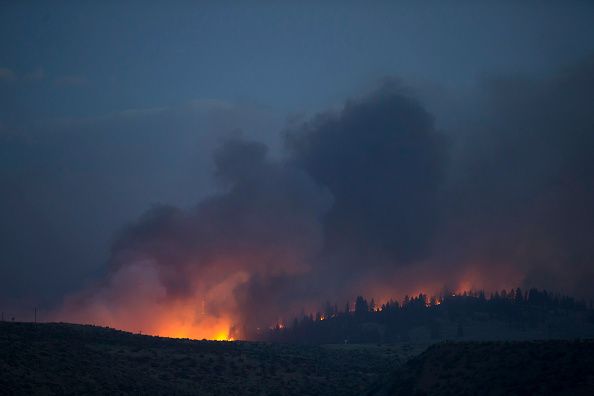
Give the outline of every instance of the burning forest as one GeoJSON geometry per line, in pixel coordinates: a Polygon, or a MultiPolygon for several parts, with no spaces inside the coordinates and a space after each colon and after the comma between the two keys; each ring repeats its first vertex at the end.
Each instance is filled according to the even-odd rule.
{"type": "Polygon", "coordinates": [[[32,0],[0,3],[0,394],[332,396],[471,395],[594,395],[594,1],[515,2],[321,1],[317,2],[239,1],[161,1],[47,2],[32,0]]]}

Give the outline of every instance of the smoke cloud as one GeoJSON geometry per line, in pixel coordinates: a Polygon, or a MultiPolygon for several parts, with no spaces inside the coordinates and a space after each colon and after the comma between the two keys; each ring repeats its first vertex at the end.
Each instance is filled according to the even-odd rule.
{"type": "Polygon", "coordinates": [[[214,154],[215,174],[221,190],[188,210],[164,206],[153,208],[119,235],[112,249],[107,278],[67,300],[56,316],[70,320],[99,323],[131,330],[166,335],[214,338],[247,337],[256,329],[285,320],[326,300],[341,303],[361,293],[381,298],[422,291],[437,292],[441,287],[495,289],[520,285],[542,287],[591,297],[594,278],[594,156],[594,59],[588,59],[547,79],[500,78],[484,83],[481,95],[456,131],[438,130],[432,115],[412,93],[390,82],[369,95],[348,101],[340,111],[323,113],[285,133],[286,156],[273,160],[264,144],[239,138],[227,140],[214,154]]]}
{"type": "Polygon", "coordinates": [[[594,99],[594,58],[590,57],[577,64],[563,69],[548,79],[510,78],[493,79],[484,85],[485,97],[477,117],[482,121],[473,127],[473,133],[464,143],[463,153],[452,172],[455,181],[450,187],[448,215],[443,234],[447,234],[440,252],[453,252],[455,258],[464,257],[480,270],[485,266],[496,266],[517,271],[518,280],[526,286],[538,286],[589,297],[594,295],[591,285],[594,273],[592,258],[594,229],[594,161],[590,151],[594,145],[594,115],[591,110],[594,99]]]}

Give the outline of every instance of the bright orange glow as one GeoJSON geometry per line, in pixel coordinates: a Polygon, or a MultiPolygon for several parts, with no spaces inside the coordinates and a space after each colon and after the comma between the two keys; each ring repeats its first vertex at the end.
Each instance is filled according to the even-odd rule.
{"type": "Polygon", "coordinates": [[[176,338],[220,340],[231,340],[243,336],[234,329],[239,320],[236,303],[233,297],[232,290],[248,278],[244,272],[236,272],[220,278],[206,286],[202,283],[200,278],[195,279],[195,292],[178,296],[169,296],[161,283],[160,275],[148,264],[142,263],[136,266],[129,266],[114,274],[107,285],[90,291],[86,294],[77,295],[65,301],[62,310],[54,313],[53,320],[92,324],[111,327],[135,333],[176,338]]]}
{"type": "MultiPolygon", "coordinates": [[[[251,254],[217,257],[203,266],[188,265],[188,268],[200,268],[200,271],[188,270],[184,275],[186,281],[183,288],[170,286],[171,280],[177,280],[180,274],[168,272],[167,267],[159,266],[149,259],[139,259],[118,268],[105,281],[67,299],[61,310],[53,315],[51,320],[93,324],[112,327],[136,333],[178,338],[221,340],[242,339],[250,334],[239,334],[236,329],[243,329],[243,315],[246,308],[237,302],[235,291],[250,280],[253,274],[247,271],[273,273],[277,270],[276,264],[269,268],[266,263],[279,263],[268,255],[249,252],[251,254]]],[[[411,299],[425,294],[427,307],[438,306],[446,295],[459,295],[467,291],[478,290],[493,291],[522,283],[521,274],[503,265],[499,266],[470,262],[450,273],[447,266],[436,269],[435,263],[426,262],[416,266],[402,267],[389,276],[371,276],[349,286],[354,293],[349,296],[327,296],[341,306],[349,297],[349,311],[354,313],[355,305],[352,299],[357,295],[364,295],[370,303],[373,296],[377,311],[392,300],[402,302],[407,294],[411,299]]],[[[270,321],[272,330],[286,328],[283,319],[292,319],[300,312],[320,312],[319,302],[304,298],[276,313],[276,321],[270,321]]],[[[294,274],[306,271],[306,266],[300,264],[301,260],[280,254],[286,262],[283,268],[294,274]]],[[[319,314],[316,320],[324,321],[333,316],[319,314]]]]}
{"type": "Polygon", "coordinates": [[[154,335],[176,338],[205,339],[222,341],[223,340],[229,340],[233,338],[230,334],[230,330],[232,325],[229,319],[204,316],[197,321],[189,321],[183,320],[184,315],[178,315],[178,319],[166,318],[160,319],[157,323],[154,330],[154,335]]]}
{"type": "Polygon", "coordinates": [[[218,333],[212,338],[213,340],[222,341],[228,341],[233,339],[233,338],[229,336],[228,332],[222,332],[218,333]]]}

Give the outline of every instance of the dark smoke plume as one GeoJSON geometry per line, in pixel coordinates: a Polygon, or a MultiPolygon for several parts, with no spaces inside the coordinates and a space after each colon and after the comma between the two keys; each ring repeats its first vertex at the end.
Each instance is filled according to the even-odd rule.
{"type": "Polygon", "coordinates": [[[108,278],[81,294],[69,298],[60,313],[61,317],[168,335],[184,335],[213,338],[230,326],[243,338],[256,328],[285,320],[326,300],[342,303],[360,292],[381,298],[422,291],[436,292],[442,287],[492,289],[522,285],[545,287],[592,297],[594,242],[594,62],[590,59],[547,80],[498,79],[485,84],[480,111],[458,126],[466,134],[436,130],[433,117],[415,97],[389,83],[369,96],[347,102],[342,111],[322,114],[286,133],[287,156],[279,160],[270,159],[264,144],[238,139],[228,141],[215,152],[216,176],[222,190],[188,211],[167,207],[154,208],[120,235],[112,250],[108,278]],[[176,324],[175,331],[163,322],[176,324]]]}

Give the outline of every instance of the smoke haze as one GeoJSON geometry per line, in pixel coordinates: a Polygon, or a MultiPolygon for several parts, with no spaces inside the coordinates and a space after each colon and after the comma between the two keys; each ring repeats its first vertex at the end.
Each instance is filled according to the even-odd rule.
{"type": "Polygon", "coordinates": [[[247,337],[256,329],[292,320],[293,316],[318,310],[328,300],[342,308],[359,294],[380,301],[421,292],[438,293],[443,289],[537,287],[593,299],[593,181],[594,3],[581,1],[515,2],[326,2],[322,4],[250,2],[130,2],[4,2],[0,9],[0,311],[17,320],[32,320],[37,307],[40,319],[88,322],[156,334],[212,338],[247,337]]]}
{"type": "Polygon", "coordinates": [[[290,320],[292,315],[317,308],[323,300],[342,303],[363,292],[376,297],[397,297],[417,291],[438,292],[442,287],[495,290],[519,286],[544,287],[592,298],[592,242],[594,235],[593,197],[594,166],[590,151],[594,145],[594,120],[591,110],[594,99],[594,65],[590,58],[547,79],[503,78],[487,82],[478,114],[469,115],[457,140],[435,127],[434,118],[410,90],[388,80],[372,93],[347,101],[341,110],[322,113],[285,131],[286,155],[272,159],[265,144],[236,137],[225,141],[214,153],[215,175],[221,191],[207,198],[188,211],[167,206],[153,208],[119,235],[113,247],[106,279],[68,300],[61,313],[67,320],[91,321],[167,335],[181,331],[188,336],[215,338],[228,326],[236,336],[248,336],[251,330],[290,320]],[[176,331],[162,328],[166,322],[176,331]]]}

